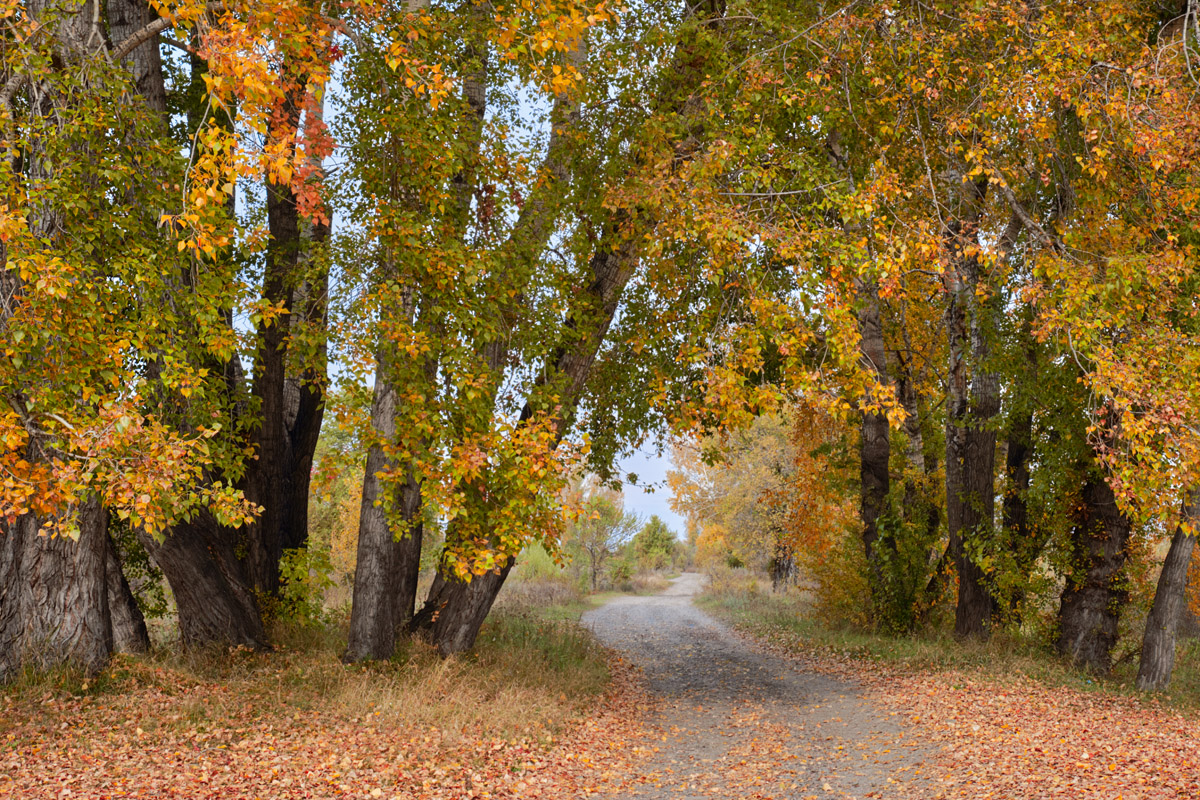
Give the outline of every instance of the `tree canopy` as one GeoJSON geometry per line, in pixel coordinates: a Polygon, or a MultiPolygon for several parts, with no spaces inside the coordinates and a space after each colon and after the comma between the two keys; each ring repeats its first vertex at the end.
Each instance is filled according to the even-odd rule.
{"type": "MultiPolygon", "coordinates": [[[[1190,550],[1200,459],[1195,310],[1200,217],[1196,4],[1174,1],[782,4],[713,0],[692,5],[574,0],[373,3],[26,0],[4,6],[0,266],[0,676],[28,662],[103,664],[114,646],[145,647],[145,627],[122,563],[152,562],[171,586],[184,642],[269,647],[267,626],[316,530],[354,580],[347,660],[390,658],[401,635],[425,635],[446,655],[469,649],[517,557],[531,543],[558,552],[570,479],[582,469],[613,483],[618,459],[654,434],[677,443],[676,498],[702,553],[769,565],[780,582],[799,564],[829,590],[862,587],[873,621],[907,632],[952,608],[955,635],[981,639],[1002,625],[1029,626],[1058,596],[1052,640],[1063,655],[1101,673],[1110,667],[1125,600],[1153,595],[1149,551],[1175,536],[1152,606],[1146,653],[1169,653],[1190,550]],[[339,512],[308,519],[315,463],[322,497],[338,494],[339,512]],[[431,561],[437,575],[420,606],[417,581],[431,561]]],[[[573,534],[608,553],[627,532],[599,494],[573,534]]],[[[653,518],[632,541],[646,558],[673,552],[674,536],[653,518]]]]}

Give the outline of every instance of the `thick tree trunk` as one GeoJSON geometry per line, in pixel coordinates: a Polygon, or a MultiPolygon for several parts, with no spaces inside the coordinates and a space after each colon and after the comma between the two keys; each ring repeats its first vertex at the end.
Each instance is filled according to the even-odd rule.
{"type": "MultiPolygon", "coordinates": [[[[951,399],[947,422],[946,470],[947,519],[950,536],[950,550],[958,572],[959,586],[955,620],[955,635],[962,637],[987,637],[987,624],[993,614],[993,602],[986,575],[976,562],[972,549],[982,541],[991,527],[994,511],[993,482],[995,434],[979,426],[995,412],[989,407],[972,409],[968,393],[964,389],[965,377],[962,373],[961,361],[951,368],[951,399]]],[[[962,356],[951,354],[952,361],[962,356]]]]}
{"type": "MultiPolygon", "coordinates": [[[[1169,685],[1175,657],[1176,631],[1185,610],[1187,601],[1185,592],[1188,570],[1195,543],[1195,536],[1185,531],[1181,525],[1175,532],[1159,578],[1151,612],[1147,618],[1136,684],[1142,691],[1164,691],[1169,685]]],[[[1183,518],[1193,524],[1200,518],[1200,492],[1192,490],[1183,507],[1183,518]]]]}
{"type": "Polygon", "coordinates": [[[123,572],[118,552],[112,537],[106,534],[106,574],[107,592],[112,630],[113,648],[115,652],[128,653],[143,653],[149,650],[150,642],[145,619],[123,572]]]}
{"type": "MultiPolygon", "coordinates": [[[[412,475],[395,493],[395,502],[387,502],[384,495],[391,482],[380,479],[380,473],[394,471],[396,465],[388,459],[381,445],[375,443],[368,452],[363,485],[349,639],[344,661],[383,660],[393,656],[398,636],[405,632],[414,612],[419,574],[422,535],[420,486],[412,475]],[[397,534],[389,519],[389,514],[399,518],[408,529],[397,534]]],[[[372,408],[372,424],[381,442],[391,442],[395,435],[396,393],[388,371],[389,359],[381,352],[378,357],[372,408]]]]}
{"type": "Polygon", "coordinates": [[[0,680],[7,680],[23,667],[45,669],[66,664],[94,673],[106,666],[113,646],[106,577],[107,545],[107,515],[96,498],[82,503],[72,523],[62,519],[59,524],[76,524],[78,539],[71,539],[60,530],[54,535],[39,535],[37,521],[30,515],[21,516],[13,525],[2,524],[4,542],[0,543],[0,671],[0,680]]]}
{"type": "Polygon", "coordinates": [[[27,524],[25,516],[10,524],[0,519],[0,684],[4,683],[21,668],[21,643],[23,624],[21,613],[20,594],[23,583],[21,572],[21,563],[24,550],[25,525],[33,523],[32,518],[27,524]]]}
{"type": "MultiPolygon", "coordinates": [[[[263,507],[263,513],[248,530],[247,570],[254,589],[262,596],[277,595],[280,589],[280,561],[285,550],[303,547],[307,541],[307,516],[311,469],[323,417],[326,362],[324,335],[327,325],[327,274],[305,275],[315,252],[329,238],[329,224],[301,219],[292,187],[268,182],[266,197],[269,238],[261,297],[283,313],[272,320],[264,320],[259,327],[252,394],[259,399],[259,421],[256,440],[258,459],[248,465],[244,485],[247,497],[263,507]],[[295,358],[288,357],[291,336],[300,325],[315,325],[322,335],[314,363],[304,365],[298,375],[287,372],[295,358]]],[[[294,87],[279,111],[284,135],[293,139],[300,132],[304,79],[284,69],[284,79],[294,81],[294,87]]]]}
{"type": "MultiPolygon", "coordinates": [[[[283,310],[279,317],[263,321],[259,328],[252,393],[258,400],[257,460],[248,464],[245,491],[248,499],[262,506],[263,512],[249,528],[247,560],[249,577],[256,591],[265,596],[278,593],[280,579],[279,564],[284,549],[285,529],[292,511],[290,507],[291,450],[287,426],[286,374],[288,333],[294,296],[294,276],[300,252],[300,228],[295,202],[288,187],[269,183],[267,190],[267,217],[270,234],[262,292],[263,300],[283,310]]],[[[286,110],[287,120],[298,125],[298,107],[291,103],[286,110]]]]}
{"type": "Polygon", "coordinates": [[[1112,489],[1102,474],[1093,468],[1082,489],[1082,507],[1072,533],[1073,556],[1076,560],[1061,597],[1060,616],[1060,632],[1055,646],[1059,653],[1099,674],[1106,674],[1111,667],[1111,650],[1116,644],[1120,611],[1129,596],[1123,574],[1131,531],[1131,522],[1117,505],[1112,489]]]}
{"type": "MultiPolygon", "coordinates": [[[[378,474],[391,466],[380,445],[373,445],[367,455],[361,501],[350,628],[347,650],[343,656],[343,661],[382,660],[390,658],[395,650],[398,620],[400,613],[399,595],[398,546],[387,519],[387,511],[382,502],[382,482],[378,474]]],[[[378,415],[381,382],[377,376],[373,417],[378,415]]]]}
{"type": "MultiPolygon", "coordinates": [[[[150,109],[162,115],[166,113],[166,97],[158,35],[154,35],[131,52],[127,60],[133,74],[136,90],[150,109]]],[[[108,17],[110,45],[116,46],[159,17],[144,0],[108,0],[106,7],[108,17]]]]}
{"type": "Polygon", "coordinates": [[[446,577],[439,571],[430,590],[429,598],[412,621],[413,630],[428,636],[443,657],[464,652],[473,647],[479,631],[515,562],[511,557],[506,565],[465,582],[446,577]]]}
{"type": "Polygon", "coordinates": [[[139,539],[167,578],[178,610],[181,641],[186,646],[201,646],[211,643],[243,646],[258,650],[268,649],[262,618],[251,586],[236,553],[238,532],[221,527],[208,511],[200,511],[193,520],[176,526],[161,544],[139,531],[139,539]]]}

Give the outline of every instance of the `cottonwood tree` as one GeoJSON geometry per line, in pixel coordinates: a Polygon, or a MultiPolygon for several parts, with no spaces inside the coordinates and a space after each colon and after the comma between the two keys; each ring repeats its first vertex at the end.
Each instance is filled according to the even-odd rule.
{"type": "MultiPolygon", "coordinates": [[[[612,61],[580,62],[591,43],[588,27],[611,16],[604,6],[545,5],[527,13],[448,16],[438,7],[404,19],[432,48],[463,41],[464,47],[424,62],[449,65],[446,72],[422,72],[384,95],[399,120],[391,136],[400,169],[374,174],[370,193],[378,269],[371,276],[380,327],[365,339],[382,349],[375,366],[376,408],[394,422],[374,425],[380,454],[368,465],[367,480],[384,477],[369,508],[393,508],[367,538],[360,533],[360,573],[370,550],[380,552],[379,563],[394,563],[396,548],[415,549],[414,503],[391,499],[400,486],[448,519],[446,541],[430,596],[411,624],[447,654],[469,648],[518,552],[532,539],[558,535],[557,490],[574,448],[570,435],[623,292],[636,271],[644,237],[655,225],[652,190],[678,153],[687,101],[704,74],[685,59],[679,39],[709,35],[691,16],[676,35],[677,17],[665,13],[668,33],[652,41],[664,64],[680,64],[673,77],[624,72],[627,59],[645,54],[628,39],[612,38],[612,61]],[[540,86],[549,104],[550,135],[539,161],[508,152],[512,142],[499,136],[512,69],[540,86]],[[589,102],[599,107],[615,88],[629,103],[613,118],[588,114],[589,102]],[[543,46],[504,59],[531,25],[543,46]],[[435,92],[426,103],[409,100],[417,84],[435,92]],[[453,67],[455,85],[436,94],[438,83],[453,67]],[[407,136],[416,126],[429,136],[407,136]],[[439,31],[459,30],[453,41],[439,31]],[[631,76],[646,83],[622,86],[631,76]]],[[[352,639],[348,658],[390,655],[398,620],[409,615],[409,595],[369,578],[361,589],[364,627],[379,632],[352,639]]],[[[370,516],[364,490],[364,521],[370,516]]]]}
{"type": "Polygon", "coordinates": [[[159,535],[179,518],[205,510],[231,524],[251,511],[230,486],[202,480],[219,427],[211,421],[184,430],[145,409],[148,401],[165,391],[189,395],[207,376],[193,364],[196,352],[219,351],[231,338],[223,325],[202,324],[194,296],[169,304],[179,273],[202,275],[216,283],[204,304],[228,297],[229,273],[163,249],[157,210],[173,202],[169,181],[181,175],[178,153],[153,105],[131,91],[131,74],[154,60],[141,48],[154,29],[140,22],[137,6],[111,3],[109,21],[94,4],[36,3],[7,23],[25,32],[9,63],[3,94],[8,146],[2,179],[11,214],[4,219],[3,309],[6,349],[3,370],[3,539],[0,545],[0,674],[6,677],[26,663],[44,666],[71,661],[92,671],[104,665],[115,641],[130,648],[146,644],[107,531],[110,512],[159,535]],[[186,328],[198,338],[175,336],[186,328]]]}
{"type": "MultiPolygon", "coordinates": [[[[231,256],[237,234],[230,211],[234,184],[241,178],[268,177],[301,216],[321,218],[311,162],[323,151],[318,114],[304,120],[306,146],[296,147],[298,115],[276,114],[292,98],[321,84],[330,59],[328,27],[311,8],[233,10],[220,4],[185,3],[153,10],[140,2],[112,2],[105,10],[43,3],[13,24],[41,26],[55,35],[29,39],[14,60],[3,94],[14,135],[8,185],[31,199],[31,214],[11,217],[5,272],[10,357],[25,367],[12,383],[6,455],[17,469],[4,506],[14,535],[4,537],[6,586],[25,584],[33,591],[6,588],[5,612],[5,630],[25,629],[6,645],[6,669],[31,648],[50,662],[63,656],[54,638],[90,638],[92,645],[68,644],[66,657],[93,668],[103,662],[109,639],[98,619],[116,626],[110,637],[124,647],[144,647],[146,639],[105,528],[111,512],[135,530],[171,583],[185,642],[217,640],[259,646],[266,644],[254,590],[269,593],[278,582],[271,560],[280,549],[269,510],[295,506],[297,495],[260,476],[289,472],[308,485],[303,454],[319,428],[320,359],[291,358],[293,402],[275,402],[288,383],[266,364],[286,346],[260,343],[253,390],[243,387],[234,309],[261,319],[258,340],[269,339],[268,328],[287,329],[286,342],[300,340],[298,319],[320,321],[323,292],[292,272],[279,291],[306,295],[297,315],[268,283],[267,297],[245,304],[239,257],[254,250],[253,243],[231,256]],[[164,79],[159,36],[167,30],[191,42],[191,83],[208,87],[199,108],[171,99],[164,79]],[[275,36],[280,19],[296,33],[271,39],[308,81],[282,81],[254,43],[275,36]],[[62,591],[87,593],[69,601],[85,622],[44,626],[19,617],[54,612],[62,591]],[[263,443],[278,427],[290,428],[301,466],[263,443]],[[265,135],[266,150],[234,130],[235,108],[246,131],[265,135]],[[171,108],[189,112],[181,139],[171,108]],[[85,290],[65,294],[62,281],[75,282],[85,290]],[[106,592],[96,588],[97,573],[107,580],[106,592]],[[246,529],[262,511],[267,521],[246,529]],[[46,58],[59,65],[46,74],[46,58]]],[[[297,247],[285,227],[273,223],[265,260],[274,263],[297,247]]]]}

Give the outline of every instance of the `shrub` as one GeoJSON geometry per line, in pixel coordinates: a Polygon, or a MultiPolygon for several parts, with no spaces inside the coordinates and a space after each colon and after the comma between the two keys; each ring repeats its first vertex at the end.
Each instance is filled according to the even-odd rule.
{"type": "Polygon", "coordinates": [[[285,550],[280,562],[281,588],[279,599],[273,603],[264,603],[268,616],[281,621],[313,626],[323,625],[326,621],[324,597],[326,591],[336,585],[332,578],[333,568],[328,551],[320,549],[297,548],[285,550]]]}

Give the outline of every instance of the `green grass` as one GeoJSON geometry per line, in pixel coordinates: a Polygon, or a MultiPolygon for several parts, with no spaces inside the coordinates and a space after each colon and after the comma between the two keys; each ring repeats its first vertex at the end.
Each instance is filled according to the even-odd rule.
{"type": "MultiPolygon", "coordinates": [[[[867,630],[826,625],[816,617],[806,595],[795,590],[783,595],[771,593],[767,581],[747,579],[734,586],[725,580],[716,590],[709,588],[696,601],[702,608],[748,634],[794,651],[847,657],[908,670],[936,673],[950,672],[1002,682],[1018,678],[1033,680],[1047,686],[1141,696],[1133,686],[1137,668],[1136,642],[1121,641],[1114,654],[1117,662],[1109,676],[1100,677],[1075,668],[1057,655],[1047,641],[1001,630],[985,642],[956,640],[945,628],[934,627],[897,637],[867,630]]],[[[1159,697],[1162,702],[1182,710],[1200,711],[1200,641],[1190,639],[1180,644],[1170,691],[1159,697]]]]}

